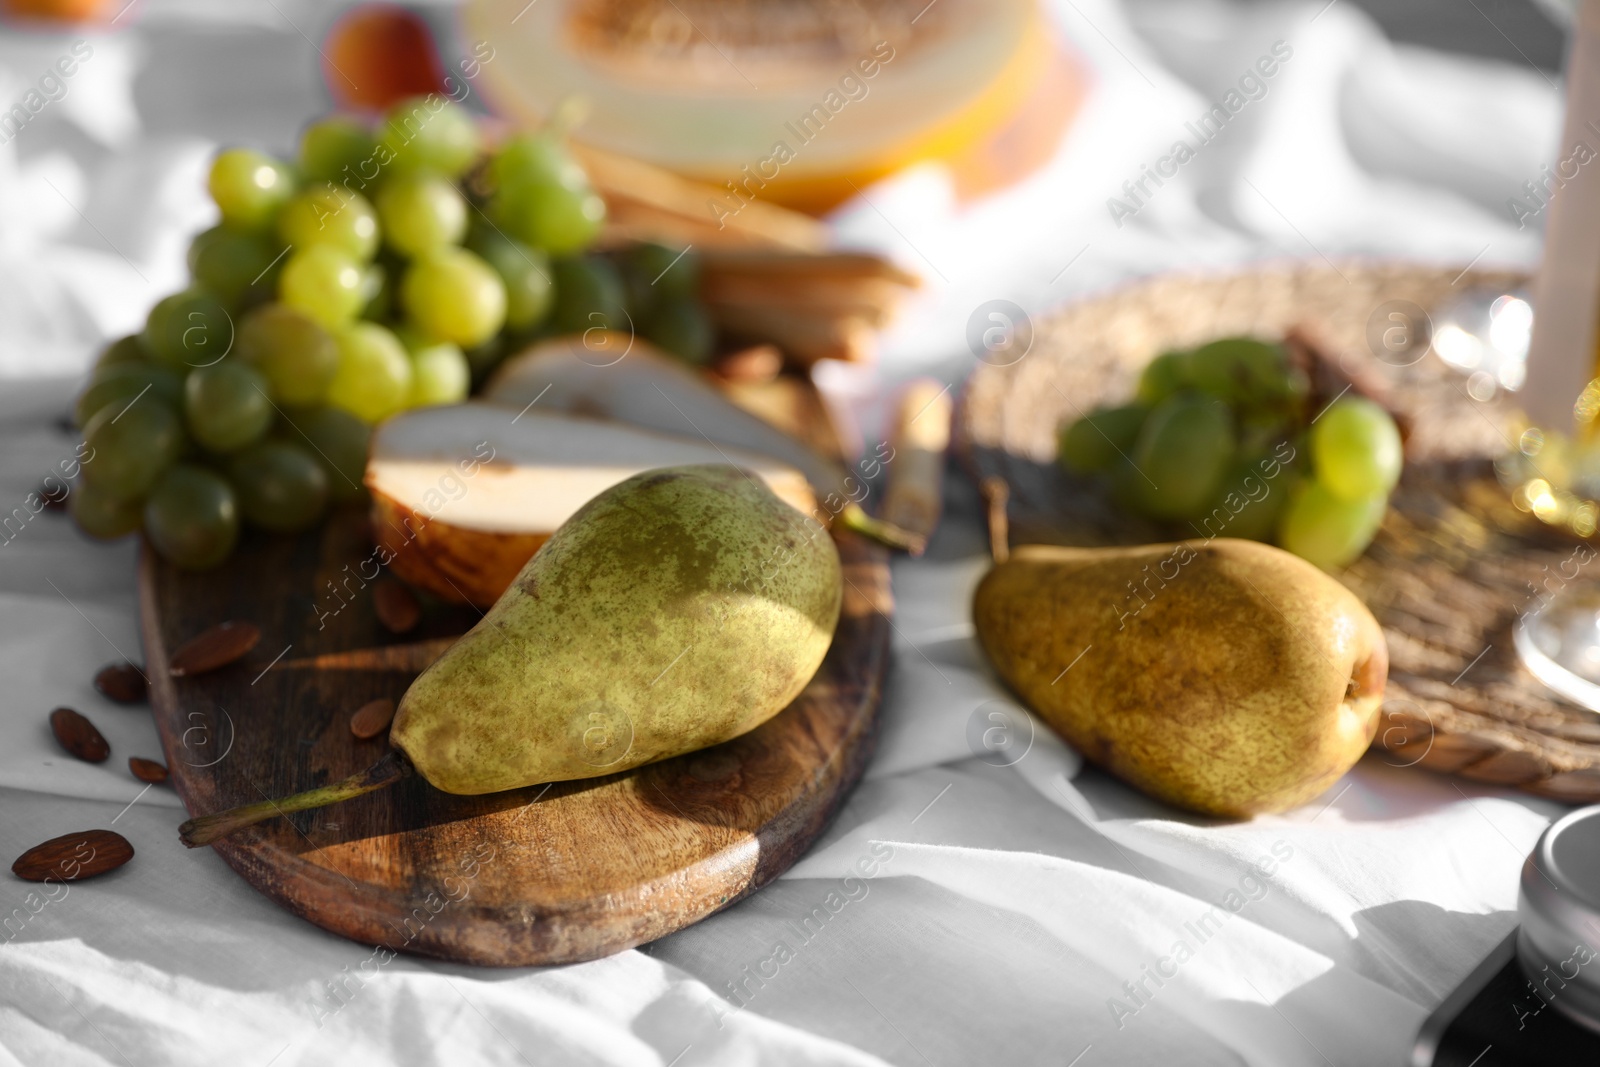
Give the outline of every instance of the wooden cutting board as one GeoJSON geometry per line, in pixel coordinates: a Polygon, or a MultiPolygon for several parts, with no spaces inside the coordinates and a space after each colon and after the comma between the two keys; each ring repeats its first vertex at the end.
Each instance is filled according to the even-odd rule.
{"type": "MultiPolygon", "coordinates": [[[[465,962],[511,966],[585,961],[650,941],[704,918],[766,884],[797,860],[820,834],[863,771],[875,739],[892,610],[886,552],[845,534],[837,539],[846,577],[843,614],[831,649],[817,676],[790,707],[751,733],[719,746],[608,777],[474,797],[444,795],[415,776],[377,795],[257,825],[213,846],[248,882],[292,912],[332,932],[372,946],[465,962]]],[[[192,575],[167,566],[146,549],[140,567],[141,613],[152,706],[175,789],[191,813],[199,815],[328,783],[367,767],[384,753],[385,740],[357,741],[347,726],[352,711],[376,697],[399,698],[415,675],[478,617],[472,608],[435,605],[417,630],[399,639],[378,625],[371,600],[372,551],[363,514],[349,511],[297,539],[248,534],[234,558],[219,571],[192,575]],[[261,642],[245,660],[205,676],[176,679],[167,674],[168,656],[185,638],[230,618],[254,622],[263,630],[261,642]]]]}

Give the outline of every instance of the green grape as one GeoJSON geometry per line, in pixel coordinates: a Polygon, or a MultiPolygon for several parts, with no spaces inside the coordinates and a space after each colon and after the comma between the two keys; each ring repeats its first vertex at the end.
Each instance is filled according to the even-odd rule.
{"type": "Polygon", "coordinates": [[[1136,390],[1136,396],[1139,402],[1152,406],[1164,401],[1189,385],[1188,368],[1189,352],[1166,352],[1154,358],[1142,371],[1136,390]]]}
{"type": "Polygon", "coordinates": [[[209,365],[223,358],[235,342],[234,321],[218,298],[202,290],[191,289],[162,298],[151,310],[140,338],[141,344],[154,360],[182,373],[193,367],[209,365]]]}
{"type": "Polygon", "coordinates": [[[239,511],[235,495],[226,480],[215,472],[192,464],[176,464],[165,472],[156,484],[144,506],[143,522],[146,535],[159,554],[169,562],[183,569],[200,570],[214,567],[228,557],[237,542],[239,531],[239,511]]]}
{"type": "Polygon", "coordinates": [[[1272,540],[1289,494],[1289,488],[1294,476],[1286,466],[1278,464],[1269,453],[1252,455],[1235,463],[1224,477],[1200,522],[1200,532],[1208,537],[1222,536],[1262,541],[1272,540]],[[1264,471],[1275,471],[1275,476],[1269,479],[1264,471]]]}
{"type": "Polygon", "coordinates": [[[334,116],[308,124],[302,135],[299,152],[300,167],[308,180],[342,185],[349,181],[362,180],[361,166],[373,159],[377,141],[364,125],[348,117],[334,116]]]}
{"type": "Polygon", "coordinates": [[[105,493],[85,481],[74,486],[68,500],[69,511],[80,530],[91,537],[101,540],[116,539],[138,530],[142,524],[143,501],[138,498],[123,500],[105,493]]]}
{"type": "Polygon", "coordinates": [[[405,349],[393,333],[384,327],[372,322],[358,322],[342,329],[336,333],[339,355],[338,370],[327,393],[327,404],[347,411],[370,423],[376,423],[404,409],[412,390],[412,365],[405,349]]]}
{"type": "Polygon", "coordinates": [[[136,335],[128,335],[113,342],[102,351],[93,366],[93,372],[97,374],[104,369],[116,365],[145,363],[148,359],[148,354],[136,335]]]}
{"type": "Polygon", "coordinates": [[[1403,445],[1397,425],[1385,409],[1365,397],[1346,395],[1327,408],[1311,427],[1309,445],[1315,476],[1329,491],[1347,500],[1358,501],[1375,494],[1387,494],[1398,482],[1403,466],[1403,445]]]}
{"type": "Polygon", "coordinates": [[[674,249],[658,244],[646,242],[630,246],[623,255],[626,276],[629,282],[630,306],[640,310],[651,307],[656,298],[694,300],[698,294],[701,272],[699,256],[693,250],[674,249]]]}
{"type": "Polygon", "coordinates": [[[1249,338],[1233,338],[1213,342],[1194,351],[1189,362],[1191,382],[1198,389],[1231,402],[1244,411],[1259,411],[1298,419],[1304,417],[1300,412],[1309,393],[1309,378],[1303,370],[1291,363],[1288,352],[1281,346],[1249,338]]]}
{"type": "Polygon", "coordinates": [[[542,134],[519,134],[505,140],[490,160],[487,169],[490,185],[496,192],[509,191],[536,185],[551,185],[577,191],[587,190],[590,184],[586,173],[559,140],[542,134]]]}
{"type": "Polygon", "coordinates": [[[339,503],[361,500],[366,496],[363,482],[372,427],[346,411],[330,406],[295,412],[275,436],[280,439],[305,446],[323,469],[331,499],[339,503]]]}
{"type": "Polygon", "coordinates": [[[553,299],[552,273],[548,257],[543,253],[492,229],[482,228],[473,233],[468,247],[486,261],[500,276],[505,286],[507,297],[506,326],[513,331],[526,331],[538,325],[548,315],[553,299]]]}
{"type": "Polygon", "coordinates": [[[1198,517],[1210,501],[1233,458],[1235,446],[1230,415],[1224,406],[1209,399],[1180,394],[1156,405],[1144,423],[1130,457],[1138,472],[1144,513],[1154,518],[1181,519],[1198,517]]]}
{"type": "Polygon", "coordinates": [[[295,532],[309,528],[321,518],[329,497],[328,475],[310,449],[282,440],[269,440],[251,446],[236,455],[228,465],[228,477],[237,493],[239,508],[245,520],[260,528],[276,532],[295,532]]]}
{"type": "Polygon", "coordinates": [[[274,412],[265,377],[247,363],[231,360],[191,372],[185,384],[185,414],[189,432],[202,447],[215,452],[231,452],[250,444],[264,436],[273,421],[274,412]]]}
{"type": "Polygon", "coordinates": [[[647,339],[689,364],[702,365],[709,362],[715,340],[715,330],[710,318],[696,301],[676,297],[659,300],[643,331],[647,339]]]}
{"type": "Polygon", "coordinates": [[[615,265],[596,256],[553,260],[552,271],[555,288],[555,299],[551,314],[551,326],[560,334],[583,333],[592,328],[628,331],[631,324],[625,304],[625,287],[615,265]]]}
{"type": "Polygon", "coordinates": [[[371,203],[358,192],[325,185],[304,190],[287,202],[279,214],[277,227],[279,236],[297,251],[320,245],[331,245],[362,262],[371,261],[379,246],[380,234],[377,214],[371,203]]]}
{"type": "Polygon", "coordinates": [[[258,300],[269,296],[275,284],[273,272],[281,247],[276,247],[262,235],[238,232],[225,226],[218,226],[198,234],[191,243],[188,255],[188,264],[197,285],[230,307],[237,307],[251,298],[258,300]]]}
{"type": "Polygon", "coordinates": [[[310,406],[322,403],[339,365],[337,345],[331,335],[312,318],[284,304],[269,304],[252,312],[241,321],[237,346],[237,356],[260,371],[268,381],[273,399],[293,406],[310,406]]]}
{"type": "Polygon", "coordinates": [[[595,194],[583,169],[559,142],[543,135],[523,135],[507,141],[490,161],[488,172],[493,194],[489,211],[514,238],[554,255],[568,255],[585,249],[599,233],[605,218],[605,203],[595,194]]]}
{"type": "Polygon", "coordinates": [[[1229,402],[1242,405],[1278,404],[1291,399],[1296,393],[1299,380],[1291,370],[1287,352],[1280,346],[1249,338],[1242,337],[1218,340],[1204,345],[1190,353],[1187,364],[1188,383],[1196,389],[1229,402]]]}
{"type": "Polygon", "coordinates": [[[260,152],[243,148],[233,148],[219,153],[209,171],[208,188],[221,213],[223,222],[233,228],[248,232],[259,232],[269,227],[280,208],[294,192],[294,179],[288,168],[278,161],[260,152]]]}
{"type": "Polygon", "coordinates": [[[354,320],[368,301],[364,267],[360,262],[339,248],[323,244],[301,248],[287,258],[279,284],[279,297],[283,303],[304,313],[326,328],[332,329],[354,320]]]}
{"type": "Polygon", "coordinates": [[[1278,543],[1284,549],[1324,569],[1342,566],[1356,560],[1371,542],[1380,527],[1387,508],[1387,494],[1379,492],[1356,500],[1343,498],[1331,492],[1316,479],[1305,479],[1293,489],[1279,522],[1278,543]]]}
{"type": "Polygon", "coordinates": [[[402,302],[412,322],[425,334],[455,343],[465,348],[479,345],[496,334],[504,323],[506,311],[506,288],[499,275],[479,257],[461,248],[450,247],[434,251],[414,261],[404,276],[401,287],[402,302]]]}
{"type": "Polygon", "coordinates": [[[149,363],[131,361],[115,363],[96,370],[87,389],[78,397],[74,411],[75,424],[82,428],[103,408],[116,402],[120,410],[136,400],[154,400],[176,408],[181,405],[184,383],[181,375],[168,368],[149,363]]]}
{"type": "Polygon", "coordinates": [[[1251,408],[1238,412],[1240,452],[1252,454],[1270,452],[1280,443],[1295,437],[1295,420],[1289,415],[1271,408],[1251,408]]]}
{"type": "Polygon", "coordinates": [[[410,98],[400,102],[389,111],[380,130],[380,144],[392,157],[391,165],[400,170],[428,170],[451,178],[463,173],[476,161],[480,148],[480,139],[476,125],[470,114],[436,93],[410,98]]]}
{"type": "Polygon", "coordinates": [[[410,356],[412,368],[412,384],[406,407],[415,407],[459,403],[467,398],[471,382],[471,368],[460,347],[449,342],[433,341],[412,330],[402,328],[397,335],[410,356]]]}
{"type": "Polygon", "coordinates": [[[1149,411],[1147,407],[1137,404],[1100,409],[1063,426],[1058,438],[1058,459],[1067,470],[1083,473],[1110,469],[1118,459],[1131,453],[1149,411]]]}
{"type": "Polygon", "coordinates": [[[181,421],[171,406],[147,395],[130,406],[115,402],[103,408],[90,419],[84,429],[85,442],[92,451],[82,464],[82,479],[104,495],[115,500],[131,500],[145,495],[165,469],[180,457],[185,444],[181,421]]]}
{"type": "Polygon", "coordinates": [[[591,189],[574,190],[556,185],[541,184],[499,191],[491,203],[491,212],[510,235],[532,246],[558,256],[575,254],[588,247],[600,233],[606,217],[605,202],[591,189]]]}
{"type": "Polygon", "coordinates": [[[376,203],[385,240],[398,252],[412,257],[443,247],[460,243],[466,232],[468,217],[467,203],[449,180],[424,172],[399,173],[388,179],[377,193],[376,203]]]}

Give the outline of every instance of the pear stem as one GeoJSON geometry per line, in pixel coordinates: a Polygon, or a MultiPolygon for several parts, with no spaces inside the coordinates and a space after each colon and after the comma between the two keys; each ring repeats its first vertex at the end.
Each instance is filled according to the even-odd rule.
{"type": "Polygon", "coordinates": [[[330,805],[383,789],[411,774],[411,764],[399,750],[392,750],[373,766],[338,782],[283,798],[267,800],[188,820],[179,827],[180,839],[186,847],[193,848],[209,844],[243,828],[281,815],[330,805]]]}
{"type": "Polygon", "coordinates": [[[980,488],[985,504],[992,559],[994,563],[1004,563],[1009,557],[1009,523],[1007,511],[1009,496],[1009,487],[1005,480],[997,476],[990,476],[983,479],[980,488]]]}
{"type": "Polygon", "coordinates": [[[856,503],[848,503],[837,515],[835,521],[842,527],[889,548],[906,551],[913,555],[921,555],[926,547],[926,537],[906,530],[888,521],[872,517],[856,503]]]}

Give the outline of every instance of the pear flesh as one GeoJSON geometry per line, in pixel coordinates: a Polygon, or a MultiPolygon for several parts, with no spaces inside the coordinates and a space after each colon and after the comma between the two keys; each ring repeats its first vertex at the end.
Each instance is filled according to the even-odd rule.
{"type": "Polygon", "coordinates": [[[447,601],[467,601],[485,609],[495,602],[541,545],[590,498],[637,473],[666,466],[725,463],[749,470],[801,513],[812,513],[816,503],[806,476],[791,467],[753,452],[535,408],[514,413],[493,404],[473,402],[418,409],[390,419],[375,431],[364,481],[372,494],[375,535],[389,557],[386,562],[399,577],[447,601]]]}
{"type": "Polygon", "coordinates": [[[389,737],[423,777],[446,793],[481,794],[541,783],[609,774],[719,743],[751,730],[786,707],[810,681],[828,650],[840,611],[841,571],[837,550],[825,529],[792,509],[749,473],[730,466],[704,465],[655,470],[629,478],[586,503],[533,557],[489,613],[412,684],[400,703],[389,737]]]}
{"type": "Polygon", "coordinates": [[[1024,545],[984,576],[974,595],[974,622],[980,642],[1002,678],[1027,704],[1084,755],[1157,798],[1200,813],[1234,818],[1292,808],[1318,795],[1345,773],[1367,748],[1375,732],[1389,663],[1382,629],[1362,602],[1335,579],[1287,552],[1253,541],[1220,539],[1134,547],[1093,549],[1024,545]]]}

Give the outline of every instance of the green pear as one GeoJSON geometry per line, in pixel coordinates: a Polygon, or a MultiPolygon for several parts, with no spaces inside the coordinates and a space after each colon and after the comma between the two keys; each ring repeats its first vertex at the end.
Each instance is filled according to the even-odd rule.
{"type": "Polygon", "coordinates": [[[448,793],[475,794],[610,773],[719,743],[751,730],[789,704],[810,680],[827,652],[840,609],[841,581],[838,554],[827,532],[778,499],[764,483],[731,466],[700,466],[657,470],[633,477],[587,503],[537,552],[485,618],[414,682],[400,703],[390,737],[425,778],[448,793]]]}
{"type": "Polygon", "coordinates": [[[761,480],[734,466],[704,465],[657,469],[636,475],[595,496],[558,529],[481,621],[414,681],[402,699],[390,730],[391,754],[372,769],[327,787],[188,821],[179,834],[192,848],[274,815],[344,800],[391,784],[413,769],[440,791],[476,795],[548,782],[611,774],[729,740],[758,726],[788,705],[813,677],[829,648],[842,604],[839,554],[826,530],[779,499],[761,480]]]}
{"type": "Polygon", "coordinates": [[[1326,573],[1285,551],[1250,540],[1217,539],[1117,548],[1020,547],[989,571],[976,589],[973,608],[977,637],[1002,678],[1029,706],[1085,756],[1157,798],[1205,814],[1236,818],[1294,807],[1324,791],[1354,764],[1373,739],[1388,669],[1387,648],[1380,625],[1357,597],[1326,573]]]}

